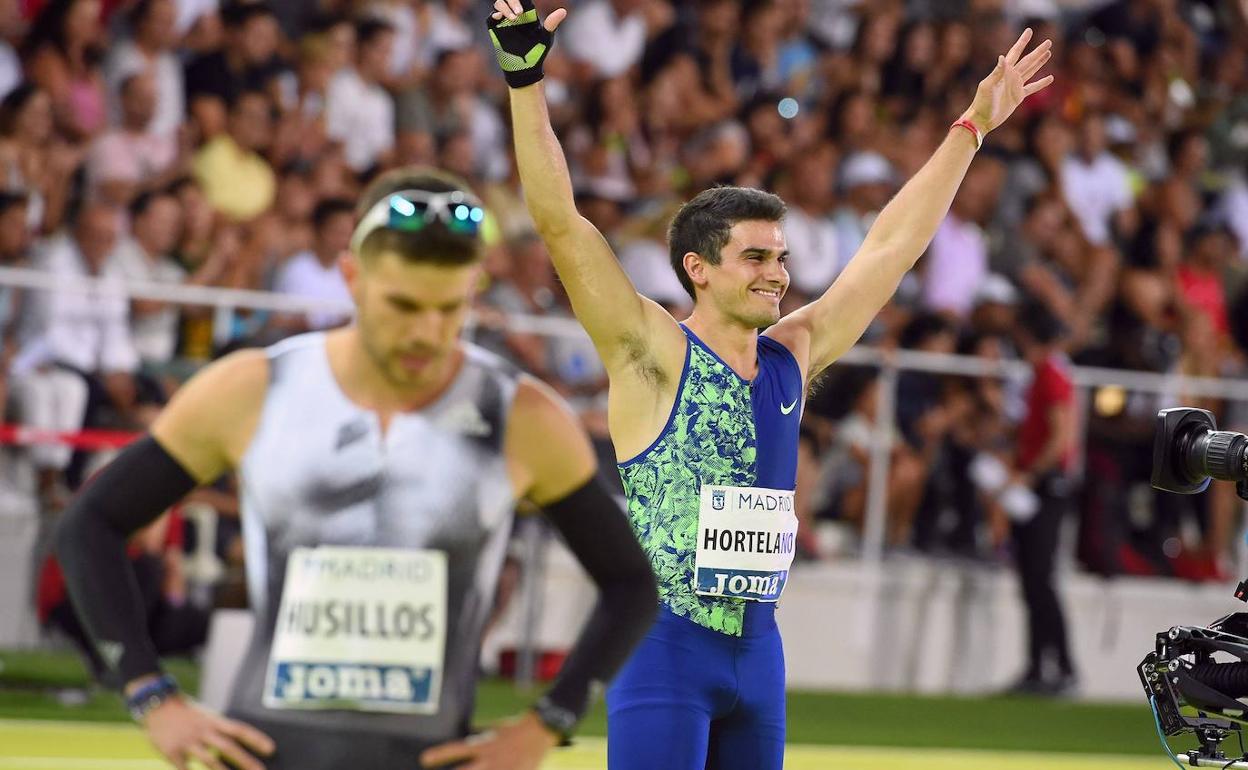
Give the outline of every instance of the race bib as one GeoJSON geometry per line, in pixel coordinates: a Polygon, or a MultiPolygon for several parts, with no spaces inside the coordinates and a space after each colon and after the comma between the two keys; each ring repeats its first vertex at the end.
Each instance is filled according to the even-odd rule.
{"type": "Polygon", "coordinates": [[[277,709],[337,709],[428,714],[437,712],[443,668],[447,621],[447,559],[442,551],[326,546],[296,549],[289,556],[281,605],[277,617],[263,700],[265,707],[277,709]]]}
{"type": "Polygon", "coordinates": [[[696,592],[705,595],[774,602],[782,593],[795,552],[797,526],[792,491],[760,488],[703,485],[701,489],[695,570],[696,592]]]}

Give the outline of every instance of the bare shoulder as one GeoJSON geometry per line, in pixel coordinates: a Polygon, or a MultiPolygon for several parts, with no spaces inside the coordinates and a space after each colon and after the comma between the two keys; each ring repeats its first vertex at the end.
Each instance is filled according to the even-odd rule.
{"type": "Polygon", "coordinates": [[[595,473],[597,466],[596,456],[588,435],[577,416],[563,399],[550,386],[526,374],[520,380],[510,414],[506,431],[505,451],[517,493],[539,505],[561,499],[584,484],[595,473]]]}
{"type": "Polygon", "coordinates": [[[237,464],[255,429],[269,384],[269,366],[266,352],[257,348],[233,353],[205,367],[179,389],[152,427],[152,435],[200,481],[209,481],[237,464]]]}

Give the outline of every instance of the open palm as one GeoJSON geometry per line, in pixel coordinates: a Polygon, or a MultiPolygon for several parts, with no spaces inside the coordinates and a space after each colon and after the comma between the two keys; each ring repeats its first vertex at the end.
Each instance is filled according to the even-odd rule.
{"type": "Polygon", "coordinates": [[[1052,45],[1051,40],[1045,40],[1024,57],[1022,55],[1032,37],[1032,30],[1028,27],[1005,55],[999,56],[996,68],[979,83],[973,103],[967,115],[984,132],[990,131],[1003,123],[1026,97],[1043,89],[1053,82],[1052,74],[1036,81],[1028,82],[1050,58],[1052,45]]]}

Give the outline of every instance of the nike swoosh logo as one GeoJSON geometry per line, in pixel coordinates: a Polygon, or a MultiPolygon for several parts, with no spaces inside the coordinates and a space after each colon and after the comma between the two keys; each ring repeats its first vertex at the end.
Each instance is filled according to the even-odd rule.
{"type": "Polygon", "coordinates": [[[791,413],[794,409],[797,403],[796,398],[793,402],[786,407],[785,405],[781,404],[780,406],[780,410],[783,415],[787,415],[791,413]]]}

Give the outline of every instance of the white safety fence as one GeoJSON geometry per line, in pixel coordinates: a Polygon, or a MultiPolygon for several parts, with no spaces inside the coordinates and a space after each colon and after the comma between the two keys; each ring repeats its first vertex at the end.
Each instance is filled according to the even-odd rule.
{"type": "MultiPolygon", "coordinates": [[[[906,371],[1024,380],[1030,375],[1025,364],[988,361],[971,357],[858,346],[843,357],[842,362],[879,367],[877,415],[889,417],[876,420],[872,438],[865,519],[858,562],[804,571],[821,577],[817,581],[796,570],[781,618],[790,652],[790,681],[799,685],[838,686],[970,691],[986,688],[998,677],[964,680],[962,686],[939,685],[974,660],[962,660],[975,645],[957,641],[981,621],[996,625],[993,619],[977,618],[974,596],[983,596],[984,585],[997,586],[1004,576],[985,578],[984,565],[938,569],[939,575],[961,587],[940,605],[962,620],[949,620],[947,647],[957,650],[954,660],[930,651],[940,648],[923,642],[930,629],[915,626],[910,643],[894,624],[898,607],[925,605],[923,586],[936,577],[913,578],[925,570],[924,561],[907,558],[901,573],[885,565],[901,564],[885,550],[889,469],[899,373],[906,371]],[[929,651],[929,670],[912,661],[909,675],[899,675],[888,663],[886,650],[909,643],[929,651]],[[871,665],[845,665],[845,676],[828,676],[827,657],[841,654],[860,661],[863,654],[873,658],[871,665]],[[796,630],[819,617],[836,620],[835,628],[796,630]],[[821,583],[825,588],[852,584],[852,591],[807,590],[821,583]],[[825,635],[835,632],[840,642],[832,643],[825,635]]],[[[351,310],[341,305],[259,291],[80,279],[70,281],[35,270],[0,266],[0,289],[9,287],[41,291],[95,292],[186,305],[213,306],[222,317],[237,310],[262,310],[284,313],[351,310]]],[[[1177,396],[1248,402],[1248,382],[1084,367],[1075,367],[1073,374],[1082,407],[1096,388],[1115,387],[1130,392],[1152,394],[1162,403],[1177,396]]],[[[530,576],[513,607],[510,620],[504,619],[490,649],[516,644],[523,648],[556,647],[577,624],[564,612],[554,626],[533,615],[553,607],[571,607],[567,601],[542,601],[553,592],[565,597],[572,588],[562,567],[553,576],[530,576]]],[[[568,319],[489,312],[475,317],[471,322],[529,334],[584,337],[583,329],[568,319]]],[[[1193,593],[1181,586],[1156,589],[1162,603],[1150,605],[1149,623],[1168,613],[1191,622],[1193,593]]],[[[29,640],[29,624],[7,622],[18,597],[0,594],[1,646],[29,640]]],[[[1122,698],[1129,689],[1115,674],[1113,686],[1093,687],[1093,695],[1122,698]]],[[[30,589],[24,574],[0,580],[8,592],[30,589]]],[[[1212,608],[1222,594],[1201,588],[1199,606],[1212,608]]],[[[1124,595],[1137,596],[1152,589],[1148,581],[1132,583],[1124,595]]],[[[1248,567],[1248,554],[1240,545],[1237,566],[1241,573],[1248,567]]],[[[1006,602],[1004,614],[1017,618],[1017,599],[1006,602]]],[[[1124,617],[1113,608],[1097,607],[1098,616],[1124,617]]],[[[1088,577],[1075,577],[1076,585],[1100,585],[1088,577]]],[[[1129,637],[1139,636],[1142,627],[1119,629],[1129,637]]],[[[1076,595],[1108,595],[1091,586],[1076,595]]],[[[13,517],[22,507],[4,506],[13,517]]],[[[22,560],[4,559],[0,564],[22,564],[22,560]]],[[[4,538],[13,546],[25,538],[4,538]]],[[[573,603],[587,610],[588,600],[573,603]]],[[[1140,657],[1150,641],[1144,637],[1140,657]]],[[[1014,654],[1004,656],[1013,666],[1014,654]]]]}

